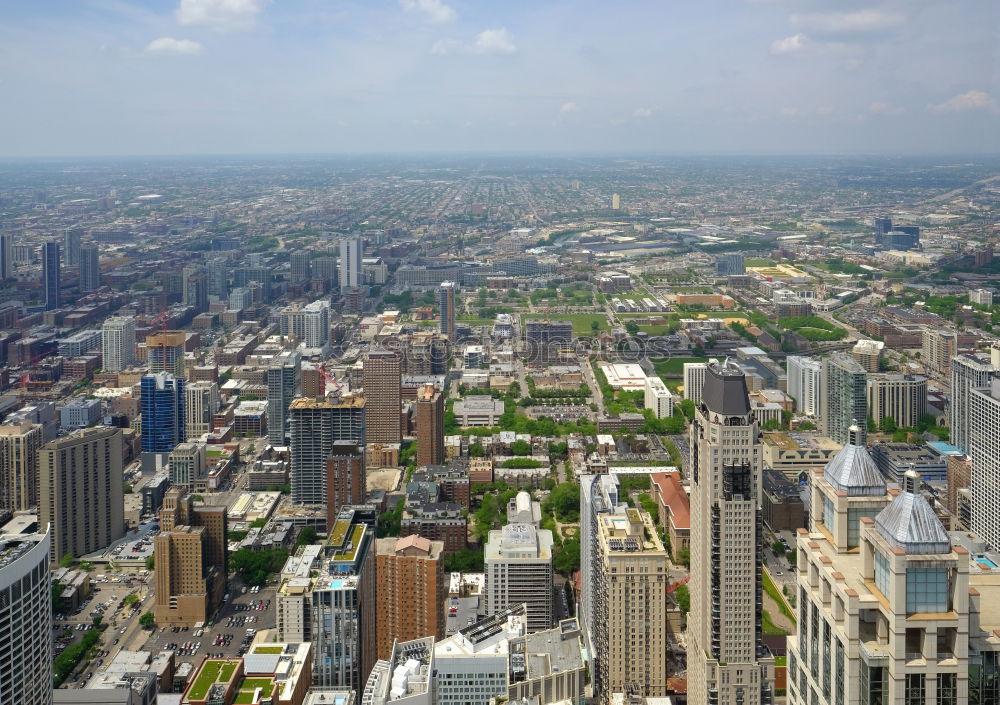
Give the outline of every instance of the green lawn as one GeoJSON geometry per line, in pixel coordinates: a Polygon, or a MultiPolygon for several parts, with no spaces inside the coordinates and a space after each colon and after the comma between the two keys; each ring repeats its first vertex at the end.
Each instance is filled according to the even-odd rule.
{"type": "Polygon", "coordinates": [[[194,684],[187,695],[190,700],[202,700],[206,697],[212,685],[218,682],[227,682],[232,676],[238,664],[220,660],[207,660],[201,670],[194,684]]]}
{"type": "Polygon", "coordinates": [[[763,574],[763,589],[778,605],[782,614],[794,623],[796,622],[795,615],[787,603],[780,591],[775,584],[768,573],[764,570],[763,574]]]}
{"type": "Polygon", "coordinates": [[[763,610],[763,619],[762,630],[765,635],[770,635],[785,636],[789,633],[774,624],[769,614],[766,610],[763,610]]]}
{"type": "Polygon", "coordinates": [[[686,363],[694,363],[707,362],[708,358],[687,357],[683,358],[679,357],[675,358],[670,358],[653,361],[654,368],[657,374],[662,375],[666,374],[677,375],[683,374],[683,365],[686,363]]]}
{"type": "Polygon", "coordinates": [[[282,654],[282,646],[259,646],[254,648],[253,653],[258,654],[282,654]]]}
{"type": "Polygon", "coordinates": [[[472,326],[492,326],[494,323],[494,319],[488,318],[483,318],[471,316],[461,316],[456,318],[457,322],[472,326]]]}
{"type": "Polygon", "coordinates": [[[525,320],[543,319],[556,320],[566,320],[571,321],[574,335],[580,336],[593,335],[592,322],[596,321],[598,324],[598,331],[602,332],[610,330],[605,315],[601,314],[562,314],[554,313],[552,314],[523,314],[520,319],[525,320]]]}
{"type": "Polygon", "coordinates": [[[253,698],[256,688],[262,688],[265,696],[270,696],[274,686],[274,680],[271,678],[262,677],[260,678],[244,678],[239,685],[238,691],[233,701],[234,705],[251,705],[257,701],[253,698]]]}

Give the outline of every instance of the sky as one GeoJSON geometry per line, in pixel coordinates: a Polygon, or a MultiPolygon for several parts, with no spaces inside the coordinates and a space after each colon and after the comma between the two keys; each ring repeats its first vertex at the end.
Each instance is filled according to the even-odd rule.
{"type": "Polygon", "coordinates": [[[1000,152],[1000,2],[983,0],[471,0],[0,0],[0,156],[159,155],[303,153],[460,153],[911,154],[1000,152]]]}

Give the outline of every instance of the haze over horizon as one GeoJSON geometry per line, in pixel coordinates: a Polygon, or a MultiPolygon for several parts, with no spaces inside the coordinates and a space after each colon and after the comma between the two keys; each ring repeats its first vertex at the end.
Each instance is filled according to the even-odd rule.
{"type": "Polygon", "coordinates": [[[996,3],[915,1],[731,0],[721,3],[636,3],[625,6],[596,2],[478,3],[455,0],[303,0],[294,3],[263,0],[56,0],[39,4],[0,0],[0,88],[7,109],[0,111],[0,156],[394,153],[697,153],[816,154],[867,153],[994,153],[1000,151],[1000,11],[996,3]]]}

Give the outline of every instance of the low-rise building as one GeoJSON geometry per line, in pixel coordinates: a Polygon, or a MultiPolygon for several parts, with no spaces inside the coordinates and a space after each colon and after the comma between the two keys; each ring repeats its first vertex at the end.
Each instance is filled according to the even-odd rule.
{"type": "Polygon", "coordinates": [[[499,419],[504,414],[505,405],[503,401],[495,399],[488,395],[473,395],[461,401],[455,402],[453,410],[457,423],[462,427],[472,427],[495,426],[499,424],[499,419]]]}
{"type": "Polygon", "coordinates": [[[181,705],[213,705],[217,703],[244,703],[248,705],[302,705],[310,688],[312,677],[312,644],[307,643],[270,643],[253,645],[243,658],[225,659],[206,658],[195,671],[180,700],[181,705]]]}

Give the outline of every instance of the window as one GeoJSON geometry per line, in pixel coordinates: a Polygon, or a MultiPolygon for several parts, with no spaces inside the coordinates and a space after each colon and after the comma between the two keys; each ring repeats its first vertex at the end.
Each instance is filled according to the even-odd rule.
{"type": "Polygon", "coordinates": [[[937,676],[937,705],[957,705],[957,675],[953,673],[942,673],[937,676]]]}
{"type": "Polygon", "coordinates": [[[834,528],[835,518],[835,511],[833,501],[828,497],[824,497],[823,504],[823,523],[826,527],[826,528],[832,532],[834,528]]]}
{"type": "Polygon", "coordinates": [[[845,650],[842,643],[839,639],[835,641],[836,657],[835,686],[835,702],[841,703],[845,702],[844,696],[845,656],[845,650]]]}
{"type": "Polygon", "coordinates": [[[921,673],[906,674],[905,680],[904,705],[924,705],[925,701],[925,676],[921,673]]]}
{"type": "Polygon", "coordinates": [[[906,574],[907,608],[907,613],[926,612],[946,612],[949,608],[949,589],[948,570],[940,568],[909,567],[906,574]]]}
{"type": "Polygon", "coordinates": [[[889,559],[881,553],[875,552],[875,579],[876,587],[887,599],[889,596],[889,588],[891,572],[889,565],[889,559]]]}
{"type": "Polygon", "coordinates": [[[876,666],[868,666],[863,664],[861,670],[861,698],[862,705],[886,705],[888,692],[887,675],[887,668],[876,666]]]}
{"type": "Polygon", "coordinates": [[[861,518],[866,517],[873,518],[879,513],[880,509],[864,508],[848,509],[848,530],[847,543],[849,548],[857,548],[860,544],[860,528],[861,518]]]}

